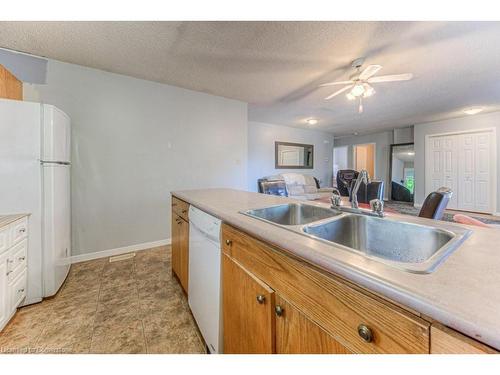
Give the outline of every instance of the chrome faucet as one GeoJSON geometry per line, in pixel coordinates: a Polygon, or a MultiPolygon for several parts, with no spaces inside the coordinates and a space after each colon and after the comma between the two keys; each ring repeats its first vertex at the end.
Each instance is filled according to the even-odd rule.
{"type": "Polygon", "coordinates": [[[361,184],[361,182],[364,182],[367,186],[370,181],[367,170],[361,170],[359,173],[358,178],[357,178],[354,186],[351,192],[352,199],[351,200],[351,207],[357,209],[359,208],[357,197],[357,193],[361,184]]]}
{"type": "Polygon", "coordinates": [[[351,203],[351,207],[346,207],[341,205],[341,195],[338,189],[336,188],[333,189],[331,199],[331,208],[335,209],[339,211],[353,213],[362,214],[370,216],[375,216],[383,218],[385,216],[384,211],[384,204],[382,200],[378,199],[374,199],[369,202],[370,204],[371,211],[359,208],[357,197],[357,193],[359,189],[361,182],[365,182],[366,185],[370,182],[367,171],[363,169],[360,173],[355,185],[351,193],[352,199],[351,203]]]}
{"type": "Polygon", "coordinates": [[[332,206],[330,207],[334,208],[339,209],[341,205],[341,196],[340,192],[337,188],[333,188],[332,195],[332,196],[330,199],[332,206]]]}

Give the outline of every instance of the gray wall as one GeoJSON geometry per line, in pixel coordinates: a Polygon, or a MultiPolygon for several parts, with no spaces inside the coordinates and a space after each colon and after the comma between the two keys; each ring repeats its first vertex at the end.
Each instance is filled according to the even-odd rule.
{"type": "Polygon", "coordinates": [[[415,127],[411,126],[410,127],[402,128],[397,128],[393,130],[394,134],[393,144],[406,143],[412,143],[414,140],[414,128],[415,127]]]}
{"type": "Polygon", "coordinates": [[[393,142],[393,131],[386,131],[384,132],[364,135],[336,138],[335,141],[334,146],[348,146],[348,167],[353,169],[353,146],[359,144],[372,143],[376,143],[375,151],[376,155],[375,166],[375,174],[374,179],[376,179],[384,181],[384,198],[387,199],[390,185],[389,166],[389,158],[390,146],[393,142]]]}
{"type": "MultiPolygon", "coordinates": [[[[415,203],[421,204],[425,198],[425,136],[428,135],[476,129],[489,128],[496,128],[496,132],[497,138],[496,142],[497,146],[497,155],[500,155],[500,112],[476,115],[436,122],[421,124],[416,124],[414,128],[415,148],[415,160],[414,164],[415,172],[415,203]]],[[[500,162],[497,161],[497,207],[496,211],[500,213],[500,162]]]]}
{"type": "Polygon", "coordinates": [[[265,176],[288,172],[302,173],[316,177],[321,180],[321,186],[332,186],[333,160],[333,133],[309,129],[303,129],[271,124],[254,122],[249,122],[248,127],[248,191],[257,191],[257,179],[265,176]],[[314,145],[314,169],[275,169],[275,141],[279,141],[312,144],[314,145]]]}
{"type": "Polygon", "coordinates": [[[47,84],[27,87],[27,95],[33,99],[56,105],[68,113],[72,120],[72,226],[73,254],[75,255],[170,238],[170,190],[182,189],[218,187],[231,187],[243,189],[247,186],[247,103],[236,101],[166,85],[49,60],[47,84]]]}

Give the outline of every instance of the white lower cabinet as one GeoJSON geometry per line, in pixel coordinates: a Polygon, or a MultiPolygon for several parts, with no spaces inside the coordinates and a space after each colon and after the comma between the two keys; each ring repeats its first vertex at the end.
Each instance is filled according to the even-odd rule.
{"type": "Polygon", "coordinates": [[[7,225],[0,229],[0,330],[1,331],[16,312],[17,308],[22,302],[26,296],[27,278],[28,221],[27,217],[23,217],[7,225]]]}

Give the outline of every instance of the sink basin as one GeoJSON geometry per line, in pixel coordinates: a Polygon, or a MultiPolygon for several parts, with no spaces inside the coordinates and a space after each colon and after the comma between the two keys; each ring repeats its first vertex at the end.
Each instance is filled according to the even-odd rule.
{"type": "Polygon", "coordinates": [[[331,209],[310,205],[298,203],[289,203],[291,204],[286,204],[251,210],[245,211],[243,213],[252,217],[267,221],[275,224],[288,226],[303,225],[328,218],[334,217],[339,215],[342,213],[331,209]]]}
{"type": "Polygon", "coordinates": [[[453,232],[429,226],[360,215],[349,214],[327,222],[307,225],[302,228],[303,232],[310,236],[346,247],[349,250],[361,253],[368,257],[377,259],[395,266],[401,267],[408,271],[420,273],[430,273],[462,242],[466,239],[470,231],[460,228],[453,232]]]}

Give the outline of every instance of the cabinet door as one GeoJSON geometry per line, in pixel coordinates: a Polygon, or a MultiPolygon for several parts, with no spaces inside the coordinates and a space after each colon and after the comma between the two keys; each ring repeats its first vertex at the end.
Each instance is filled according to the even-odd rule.
{"type": "Polygon", "coordinates": [[[351,352],[315,323],[309,319],[299,310],[278,295],[276,295],[276,353],[281,354],[349,354],[351,352]]]}
{"type": "Polygon", "coordinates": [[[171,264],[173,273],[180,279],[181,272],[180,243],[181,243],[180,238],[180,221],[181,221],[180,217],[172,212],[171,235],[171,264]]]}
{"type": "Polygon", "coordinates": [[[178,224],[179,232],[178,236],[179,240],[178,249],[179,247],[180,268],[180,272],[179,277],[181,284],[183,288],[186,293],[188,292],[189,264],[189,223],[180,218],[179,225],[178,224]]]}
{"type": "Polygon", "coordinates": [[[6,252],[0,255],[0,331],[1,331],[8,317],[9,313],[9,296],[7,292],[7,260],[9,252],[6,252]]]}
{"type": "Polygon", "coordinates": [[[274,293],[270,288],[245,270],[240,265],[224,254],[223,259],[223,301],[224,353],[235,354],[269,354],[274,352],[274,293]]]}

